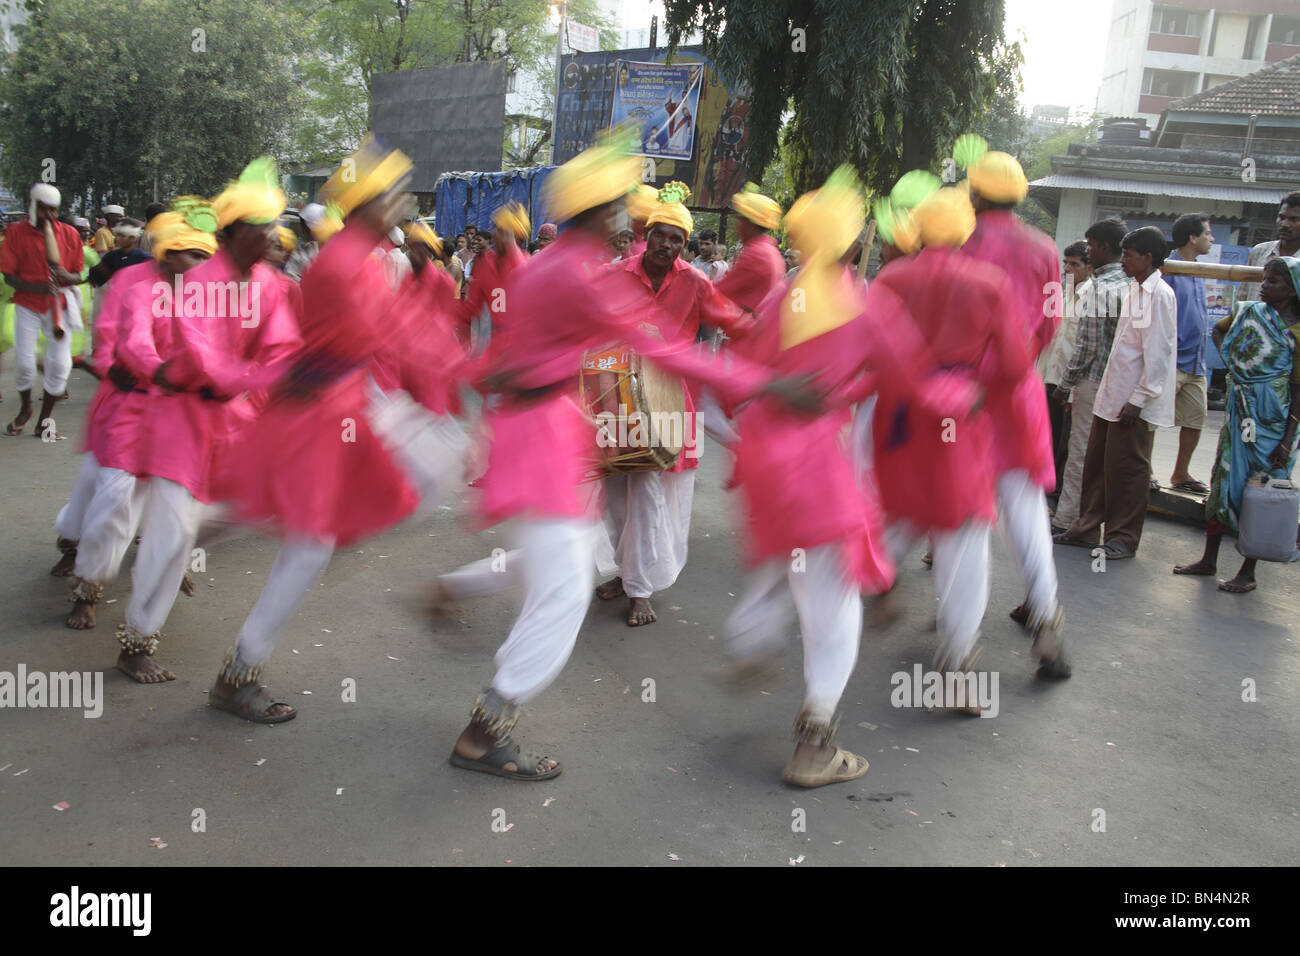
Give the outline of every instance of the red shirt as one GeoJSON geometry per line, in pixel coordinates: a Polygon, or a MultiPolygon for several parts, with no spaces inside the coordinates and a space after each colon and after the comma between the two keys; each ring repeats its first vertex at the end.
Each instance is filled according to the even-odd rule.
{"type": "MultiPolygon", "coordinates": [[[[43,231],[23,220],[10,226],[5,235],[6,240],[0,248],[0,274],[11,275],[28,282],[43,282],[48,281],[50,270],[46,257],[43,231]]],[[[61,266],[70,273],[80,273],[84,266],[84,254],[80,235],[71,225],[56,221],[53,225],[61,266]]],[[[49,295],[15,290],[12,300],[15,304],[39,313],[47,312],[52,306],[54,298],[49,295]]]]}

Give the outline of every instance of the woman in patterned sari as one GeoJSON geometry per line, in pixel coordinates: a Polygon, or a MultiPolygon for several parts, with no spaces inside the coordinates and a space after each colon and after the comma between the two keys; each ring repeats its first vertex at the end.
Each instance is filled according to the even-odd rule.
{"type": "MultiPolygon", "coordinates": [[[[1206,507],[1207,520],[1205,552],[1195,564],[1175,566],[1174,574],[1215,575],[1220,542],[1225,533],[1236,534],[1244,487],[1251,477],[1265,471],[1271,478],[1289,478],[1295,458],[1295,438],[1300,419],[1300,361],[1296,361],[1297,336],[1300,332],[1300,258],[1280,257],[1267,263],[1259,293],[1262,301],[1243,302],[1233,314],[1217,323],[1213,334],[1228,369],[1227,417],[1219,438],[1218,454],[1206,507]]],[[[1231,593],[1244,593],[1255,590],[1255,559],[1246,559],[1235,578],[1219,583],[1219,589],[1231,593]]]]}

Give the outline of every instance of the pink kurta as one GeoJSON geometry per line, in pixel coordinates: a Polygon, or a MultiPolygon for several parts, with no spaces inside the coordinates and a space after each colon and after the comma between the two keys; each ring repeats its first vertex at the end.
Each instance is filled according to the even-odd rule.
{"type": "Polygon", "coordinates": [[[765,378],[758,370],[738,362],[727,372],[695,356],[693,345],[655,339],[639,329],[639,321],[660,321],[655,315],[646,316],[646,297],[616,269],[601,268],[602,242],[573,228],[513,275],[506,292],[508,333],[488,373],[508,378],[511,391],[483,415],[492,440],[487,473],[480,480],[482,515],[489,524],[512,518],[578,517],[586,512],[587,501],[580,485],[594,430],[575,402],[577,371],[584,352],[622,340],[670,371],[703,381],[738,401],[753,395],[765,378]],[[531,395],[518,394],[524,390],[537,390],[531,395]]]}
{"type": "Polygon", "coordinates": [[[455,415],[461,412],[458,384],[467,374],[469,361],[464,348],[452,329],[456,313],[455,283],[446,273],[429,264],[418,274],[413,271],[404,280],[396,296],[394,315],[403,316],[402,324],[411,338],[404,341],[388,341],[376,355],[369,371],[377,384],[383,391],[404,390],[415,400],[436,414],[455,415]]]}
{"type": "MultiPolygon", "coordinates": [[[[1011,211],[991,210],[978,214],[976,230],[961,251],[967,256],[1000,267],[1005,272],[1015,307],[1007,316],[1016,316],[1016,332],[1025,338],[1033,361],[1049,347],[1061,317],[1058,310],[1044,308],[1051,301],[1059,302],[1060,264],[1054,244],[1046,235],[1023,223],[1011,211]]],[[[1031,480],[1049,491],[1055,487],[1055,469],[1050,422],[1042,380],[1032,366],[1011,388],[999,388],[988,395],[988,408],[996,426],[993,437],[993,452],[997,476],[1016,469],[1028,470],[1031,480]]]]}
{"type": "Polygon", "coordinates": [[[201,369],[241,364],[249,371],[283,362],[295,349],[299,340],[289,302],[271,268],[260,263],[253,267],[245,289],[240,289],[241,275],[225,250],[183,275],[181,302],[174,302],[174,281],[139,282],[129,292],[118,350],[119,359],[140,382],[151,382],[160,365],[168,361],[167,380],[186,391],[172,392],[150,384],[147,408],[134,442],[134,475],[166,478],[185,487],[198,501],[211,502],[225,497],[220,466],[231,439],[231,431],[252,419],[243,393],[248,387],[242,377],[208,378],[201,369]],[[237,291],[234,300],[228,295],[232,285],[237,291]]]}
{"type": "Polygon", "coordinates": [[[913,257],[892,261],[882,269],[870,288],[888,289],[906,303],[912,319],[933,354],[933,371],[949,371],[978,381],[987,389],[985,410],[963,422],[941,412],[920,407],[897,383],[883,381],[874,413],[874,472],[883,505],[891,521],[908,520],[919,530],[953,530],[972,519],[992,522],[996,517],[993,432],[1006,425],[986,409],[992,396],[1021,380],[1031,364],[1022,336],[1003,316],[1014,307],[1002,272],[952,249],[930,247],[913,257]]]}
{"type": "Polygon", "coordinates": [[[742,308],[752,312],[783,278],[787,270],[784,260],[774,239],[766,234],[760,234],[745,243],[733,266],[715,284],[716,288],[742,308]]]}
{"type": "Polygon", "coordinates": [[[163,273],[155,263],[139,263],[118,271],[107,284],[93,329],[94,343],[92,365],[101,382],[87,409],[83,450],[91,452],[102,467],[116,468],[133,473],[137,471],[136,437],[141,417],[147,405],[147,393],[152,386],[147,382],[139,382],[128,392],[106,378],[114,364],[121,365],[116,355],[127,295],[133,285],[143,282],[164,281],[163,273]]]}
{"type": "Polygon", "coordinates": [[[392,315],[393,299],[380,261],[372,255],[379,238],[354,219],[325,245],[303,279],[302,342],[290,380],[273,389],[269,405],[253,427],[245,431],[229,460],[234,469],[230,486],[237,519],[255,523],[267,522],[281,534],[330,540],[340,548],[391,527],[413,512],[419,499],[370,427],[367,417],[366,371],[374,357],[388,340],[402,341],[409,335],[400,317],[392,315]]]}

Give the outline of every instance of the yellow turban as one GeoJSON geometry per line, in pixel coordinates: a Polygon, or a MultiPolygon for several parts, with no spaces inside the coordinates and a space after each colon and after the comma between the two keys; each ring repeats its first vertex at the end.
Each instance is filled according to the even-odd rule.
{"type": "Polygon", "coordinates": [[[975,227],[975,214],[967,192],[957,187],[946,187],[937,191],[921,203],[914,211],[916,226],[921,243],[926,246],[941,246],[960,247],[970,237],[975,227]]]}
{"type": "Polygon", "coordinates": [[[435,232],[427,223],[417,220],[408,225],[406,231],[407,238],[409,243],[421,243],[429,247],[437,257],[442,255],[442,242],[435,232]]]}
{"type": "Polygon", "coordinates": [[[292,252],[296,249],[297,243],[297,239],[293,231],[288,226],[280,225],[277,229],[277,237],[282,248],[287,252],[292,252]]]}
{"type": "Polygon", "coordinates": [[[637,222],[645,222],[658,205],[658,190],[643,183],[637,185],[627,196],[627,211],[630,219],[637,222]]]}
{"type": "Polygon", "coordinates": [[[362,205],[399,186],[409,175],[413,167],[411,160],[400,150],[391,147],[369,134],[356,151],[346,159],[321,188],[319,201],[337,206],[340,217],[345,218],[362,205]]]}
{"type": "Polygon", "coordinates": [[[517,239],[527,239],[531,234],[530,222],[526,211],[520,203],[512,201],[501,207],[492,215],[492,221],[497,228],[509,230],[517,239]]]}
{"type": "Polygon", "coordinates": [[[785,217],[785,226],[792,243],[802,254],[801,266],[781,307],[781,348],[788,348],[832,330],[852,320],[859,313],[859,304],[845,292],[845,271],[839,260],[860,235],[865,219],[865,197],[856,175],[850,167],[842,166],[829,177],[823,188],[798,198],[785,217]]]}
{"type": "Polygon", "coordinates": [[[544,184],[544,200],[555,222],[564,222],[588,210],[616,200],[626,195],[639,179],[641,166],[639,158],[630,155],[625,135],[611,135],[605,142],[589,148],[553,171],[544,184]]]}
{"type": "Polygon", "coordinates": [[[238,221],[261,225],[275,221],[285,209],[286,197],[279,187],[279,175],[273,159],[264,156],[252,161],[236,181],[232,182],[211,204],[218,221],[218,228],[223,228],[238,221]]]}
{"type": "Polygon", "coordinates": [[[656,223],[663,223],[683,229],[688,236],[693,228],[693,218],[683,203],[690,197],[690,189],[683,183],[675,181],[667,184],[658,192],[656,205],[645,220],[647,230],[656,223]]]}
{"type": "Polygon", "coordinates": [[[920,240],[915,218],[911,211],[896,204],[887,196],[875,202],[874,215],[881,240],[895,247],[906,255],[911,255],[920,249],[920,240]]]}
{"type": "Polygon", "coordinates": [[[757,184],[747,183],[745,189],[732,197],[731,205],[737,212],[756,225],[765,230],[772,230],[779,224],[781,217],[781,206],[774,200],[760,193],[757,184]]]}
{"type": "Polygon", "coordinates": [[[968,170],[968,183],[971,189],[987,200],[996,203],[1018,203],[1028,195],[1029,185],[1022,167],[1014,157],[1002,151],[991,151],[983,154],[968,170]]]}
{"type": "Polygon", "coordinates": [[[217,242],[215,236],[218,220],[211,206],[204,200],[194,197],[182,197],[176,201],[171,209],[153,217],[147,225],[153,243],[152,250],[155,259],[161,263],[168,251],[199,250],[210,256],[217,252],[217,242]]]}

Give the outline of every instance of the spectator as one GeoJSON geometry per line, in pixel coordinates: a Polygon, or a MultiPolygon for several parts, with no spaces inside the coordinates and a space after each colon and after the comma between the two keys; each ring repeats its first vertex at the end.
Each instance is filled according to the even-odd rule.
{"type": "Polygon", "coordinates": [[[1049,348],[1039,357],[1038,368],[1045,384],[1053,441],[1053,450],[1057,473],[1056,488],[1061,489],[1064,485],[1064,471],[1069,448],[1071,414],[1063,405],[1050,399],[1063,378],[1067,364],[1075,349],[1079,317],[1079,301],[1091,289],[1091,272],[1086,241],[1080,240],[1067,246],[1063,253],[1062,321],[1049,348]]]}
{"type": "MultiPolygon", "coordinates": [[[[1255,245],[1248,256],[1248,266],[1263,266],[1267,261],[1282,256],[1297,257],[1300,253],[1300,190],[1285,196],[1279,207],[1276,220],[1276,239],[1255,245]]],[[[1237,301],[1253,301],[1260,299],[1260,283],[1242,283],[1237,301]]]]}
{"type": "Polygon", "coordinates": [[[102,210],[105,224],[95,233],[93,245],[95,249],[101,256],[117,247],[113,229],[124,216],[124,208],[118,205],[105,205],[102,210]]]}
{"type": "Polygon", "coordinates": [[[1161,280],[1161,270],[1168,246],[1162,230],[1148,225],[1127,234],[1122,241],[1122,268],[1130,283],[1113,344],[1097,394],[1092,426],[1084,462],[1080,516],[1056,541],[1094,549],[1100,542],[1100,527],[1105,524],[1105,540],[1101,553],[1110,561],[1134,557],[1138,549],[1150,494],[1150,459],[1155,426],[1173,426],[1177,339],[1176,303],[1173,290],[1161,280]]]}
{"type": "MultiPolygon", "coordinates": [[[[1175,425],[1180,428],[1178,453],[1170,481],[1171,488],[1203,495],[1209,493],[1209,487],[1189,474],[1190,461],[1204,427],[1208,408],[1206,349],[1208,329],[1207,296],[1204,279],[1199,277],[1165,275],[1164,280],[1175,292],[1178,333],[1175,410],[1175,425]]],[[[1188,214],[1177,218],[1172,229],[1175,248],[1168,259],[1191,262],[1208,253],[1214,242],[1208,216],[1203,214],[1188,214]]]]}
{"type": "Polygon", "coordinates": [[[711,229],[705,229],[700,231],[698,235],[699,247],[699,255],[691,264],[705,274],[711,281],[715,281],[727,272],[728,264],[721,258],[725,253],[725,246],[720,244],[716,232],[711,229]]]}

